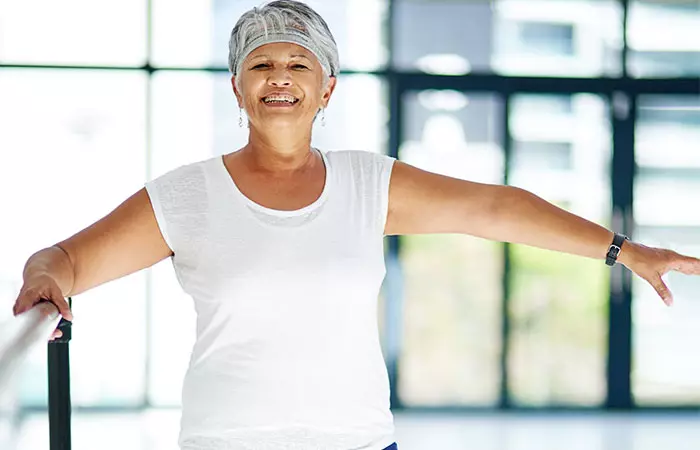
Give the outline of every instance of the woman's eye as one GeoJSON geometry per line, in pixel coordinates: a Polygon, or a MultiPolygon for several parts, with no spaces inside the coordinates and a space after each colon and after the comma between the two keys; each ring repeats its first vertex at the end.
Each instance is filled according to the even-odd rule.
{"type": "MultiPolygon", "coordinates": [[[[261,63],[251,67],[251,70],[253,70],[261,68],[266,68],[270,67],[270,64],[265,63],[261,63]]],[[[291,66],[294,69],[307,69],[309,68],[301,64],[295,64],[291,66]]]]}

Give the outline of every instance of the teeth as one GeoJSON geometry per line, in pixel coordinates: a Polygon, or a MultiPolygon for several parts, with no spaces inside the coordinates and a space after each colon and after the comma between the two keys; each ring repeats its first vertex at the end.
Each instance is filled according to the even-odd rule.
{"type": "Polygon", "coordinates": [[[266,97],[262,100],[266,103],[277,102],[282,102],[293,103],[297,102],[295,98],[291,96],[268,96],[270,97],[266,97]]]}

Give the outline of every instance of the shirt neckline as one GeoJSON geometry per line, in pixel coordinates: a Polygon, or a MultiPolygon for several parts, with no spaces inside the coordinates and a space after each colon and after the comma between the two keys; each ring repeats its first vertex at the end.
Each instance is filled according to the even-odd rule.
{"type": "Polygon", "coordinates": [[[318,208],[327,198],[330,187],[330,178],[331,171],[326,154],[317,148],[312,147],[312,150],[316,150],[321,156],[325,167],[325,177],[324,186],[321,194],[317,200],[310,204],[300,209],[294,210],[279,210],[266,207],[255,202],[242,193],[228,171],[224,163],[224,155],[217,157],[218,163],[232,188],[233,193],[242,200],[246,205],[255,210],[271,216],[284,217],[293,217],[306,214],[318,208]]]}

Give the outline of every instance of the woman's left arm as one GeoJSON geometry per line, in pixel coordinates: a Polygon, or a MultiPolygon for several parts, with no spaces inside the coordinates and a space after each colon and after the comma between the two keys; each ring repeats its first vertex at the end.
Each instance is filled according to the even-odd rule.
{"type": "MultiPolygon", "coordinates": [[[[604,260],[613,239],[614,233],[601,226],[566,211],[523,189],[507,186],[476,183],[424,171],[396,160],[392,173],[389,192],[389,207],[385,235],[440,233],[455,233],[466,234],[503,242],[518,243],[551,250],[604,260]]],[[[651,284],[667,305],[672,304],[672,295],[661,277],[668,272],[673,270],[688,274],[700,275],[700,259],[679,254],[671,250],[649,247],[630,241],[625,241],[617,260],[651,284]]]]}

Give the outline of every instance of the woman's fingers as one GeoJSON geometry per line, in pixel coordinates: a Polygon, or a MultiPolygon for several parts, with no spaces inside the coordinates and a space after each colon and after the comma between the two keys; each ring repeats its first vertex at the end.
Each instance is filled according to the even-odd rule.
{"type": "Polygon", "coordinates": [[[63,334],[61,330],[56,329],[54,331],[49,339],[51,341],[52,341],[63,336],[63,334]]]}
{"type": "Polygon", "coordinates": [[[55,292],[48,296],[36,297],[29,297],[19,302],[14,306],[13,311],[15,316],[23,313],[31,309],[43,300],[48,301],[54,304],[62,317],[69,321],[73,322],[73,317],[72,312],[68,303],[62,296],[60,293],[55,293],[55,292]]]}
{"type": "Polygon", "coordinates": [[[673,303],[673,297],[669,289],[665,283],[662,279],[660,274],[656,273],[654,276],[647,280],[652,286],[667,306],[671,306],[673,303]]]}
{"type": "MultiPolygon", "coordinates": [[[[53,279],[47,276],[38,276],[26,281],[22,288],[13,308],[13,312],[15,316],[22,314],[31,309],[41,302],[49,302],[55,306],[62,317],[68,321],[73,321],[73,316],[69,305],[58,286],[53,279]]],[[[47,340],[52,341],[63,336],[62,330],[55,329],[47,340]]]]}
{"type": "Polygon", "coordinates": [[[61,315],[64,319],[73,322],[73,317],[72,312],[68,303],[63,296],[61,292],[52,292],[52,301],[57,307],[61,315]]]}
{"type": "Polygon", "coordinates": [[[676,271],[688,275],[700,275],[700,259],[680,254],[671,250],[661,249],[651,249],[656,250],[655,254],[648,254],[646,258],[642,258],[639,262],[636,273],[649,282],[667,306],[673,305],[673,296],[665,282],[662,280],[662,276],[671,271],[676,271]]]}
{"type": "Polygon", "coordinates": [[[55,305],[63,318],[72,322],[73,318],[69,305],[60,289],[53,278],[47,275],[37,275],[25,281],[23,286],[13,308],[13,312],[15,316],[23,313],[32,308],[37,304],[43,301],[49,301],[55,305]]]}
{"type": "Polygon", "coordinates": [[[676,270],[684,274],[689,275],[700,275],[700,259],[692,257],[681,255],[677,255],[680,259],[677,265],[676,270]]]}

